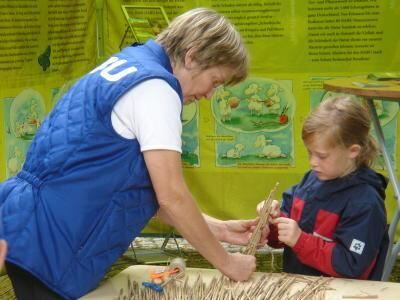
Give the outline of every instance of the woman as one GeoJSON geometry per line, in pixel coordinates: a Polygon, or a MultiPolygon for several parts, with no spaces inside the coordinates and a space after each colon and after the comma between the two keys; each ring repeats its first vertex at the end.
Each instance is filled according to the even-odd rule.
{"type": "Polygon", "coordinates": [[[111,264],[120,256],[156,212],[161,219],[175,227],[199,252],[224,274],[237,281],[247,280],[255,268],[255,257],[237,253],[233,254],[226,252],[217,240],[246,244],[255,221],[221,221],[201,214],[184,181],[181,166],[181,120],[182,101],[186,103],[205,97],[210,98],[215,88],[223,84],[234,84],[244,79],[247,72],[247,54],[239,34],[227,20],[213,11],[205,9],[194,9],[178,17],[153,41],[128,47],[80,79],[60,100],[41,127],[31,145],[23,169],[19,174],[0,185],[0,199],[3,221],[1,236],[9,242],[7,268],[18,299],[73,299],[83,295],[95,287],[111,264]]]}

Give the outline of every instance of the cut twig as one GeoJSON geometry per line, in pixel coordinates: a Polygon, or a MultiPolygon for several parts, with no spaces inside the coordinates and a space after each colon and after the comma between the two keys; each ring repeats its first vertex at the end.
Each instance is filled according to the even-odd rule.
{"type": "Polygon", "coordinates": [[[249,243],[243,252],[244,254],[253,255],[256,253],[257,246],[260,240],[261,235],[264,228],[264,227],[268,225],[268,221],[269,215],[271,211],[271,206],[274,195],[279,184],[278,181],[270,192],[268,196],[264,201],[264,202],[260,216],[260,219],[254,231],[253,232],[251,237],[249,243]]]}
{"type": "Polygon", "coordinates": [[[342,299],[377,299],[379,298],[378,295],[344,295],[343,294],[342,299]]]}

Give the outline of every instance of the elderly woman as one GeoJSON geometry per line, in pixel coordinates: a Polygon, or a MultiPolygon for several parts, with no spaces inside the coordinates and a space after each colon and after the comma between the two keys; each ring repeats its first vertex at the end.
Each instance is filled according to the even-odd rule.
{"type": "Polygon", "coordinates": [[[7,240],[9,247],[6,265],[18,299],[75,299],[94,289],[112,263],[125,252],[131,242],[156,213],[161,219],[175,227],[196,249],[220,271],[234,280],[247,280],[255,268],[255,256],[226,252],[217,240],[246,245],[256,221],[221,221],[201,214],[184,180],[181,167],[181,126],[180,116],[183,104],[203,98],[210,98],[215,88],[221,85],[238,83],[246,77],[248,58],[240,36],[229,21],[214,11],[199,8],[192,10],[176,18],[157,38],[142,45],[136,44],[126,48],[80,79],[60,100],[41,127],[32,143],[22,170],[17,175],[0,185],[0,198],[2,218],[0,237],[7,240]]]}

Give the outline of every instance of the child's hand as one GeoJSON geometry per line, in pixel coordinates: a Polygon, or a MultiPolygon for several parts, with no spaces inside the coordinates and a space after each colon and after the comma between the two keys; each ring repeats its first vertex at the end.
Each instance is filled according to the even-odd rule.
{"type": "Polygon", "coordinates": [[[302,232],[297,223],[297,222],[289,218],[280,217],[276,218],[271,222],[277,226],[278,230],[278,239],[285,244],[290,247],[294,247],[294,246],[297,242],[302,232]]]}
{"type": "MultiPolygon", "coordinates": [[[[273,218],[275,218],[279,216],[280,214],[280,205],[278,201],[276,200],[272,200],[271,207],[270,216],[273,218]]],[[[257,212],[259,216],[261,215],[263,206],[264,205],[264,201],[261,201],[257,206],[257,212]]]]}
{"type": "MultiPolygon", "coordinates": [[[[271,209],[269,219],[269,223],[272,223],[272,219],[278,217],[280,214],[280,205],[278,201],[276,200],[272,200],[271,207],[271,209]]],[[[264,243],[264,244],[268,242],[268,238],[270,231],[270,230],[269,226],[264,226],[261,236],[260,243],[264,243]]],[[[257,206],[257,212],[259,216],[261,216],[262,210],[264,203],[264,201],[261,201],[257,206]]]]}
{"type": "Polygon", "coordinates": [[[280,204],[277,200],[273,200],[271,206],[271,207],[270,215],[273,219],[279,217],[280,215],[280,204]]]}
{"type": "Polygon", "coordinates": [[[262,229],[260,240],[258,244],[258,246],[262,246],[266,244],[267,242],[268,244],[268,238],[270,231],[270,230],[269,226],[264,226],[262,229]]]}

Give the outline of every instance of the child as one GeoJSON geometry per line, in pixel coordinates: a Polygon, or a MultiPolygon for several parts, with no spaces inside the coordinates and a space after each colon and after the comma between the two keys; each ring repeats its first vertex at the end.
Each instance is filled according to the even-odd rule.
{"type": "MultiPolygon", "coordinates": [[[[302,132],[302,139],[308,151],[311,168],[305,175],[301,182],[284,193],[280,212],[278,202],[274,200],[272,209],[270,231],[268,238],[270,246],[275,248],[284,247],[283,262],[283,271],[293,273],[376,280],[380,280],[388,245],[386,214],[384,203],[386,183],[385,178],[368,167],[377,153],[376,145],[369,134],[370,126],[369,114],[361,103],[346,97],[333,97],[322,102],[319,106],[305,121],[302,132]]],[[[259,213],[262,206],[261,202],[258,206],[259,213]]]]}

